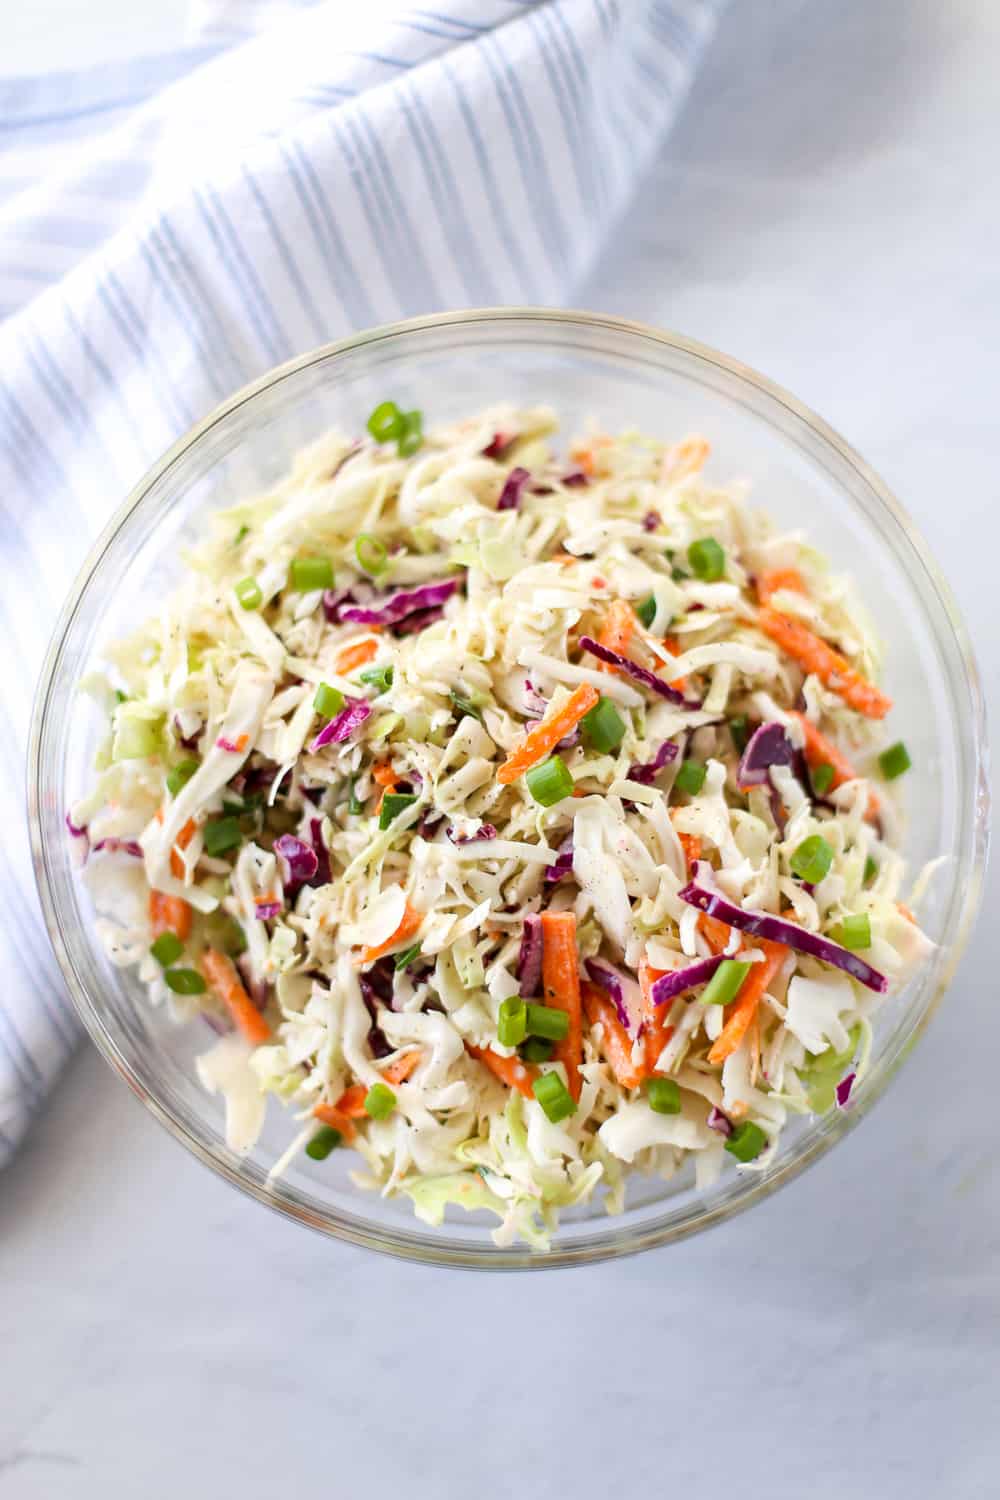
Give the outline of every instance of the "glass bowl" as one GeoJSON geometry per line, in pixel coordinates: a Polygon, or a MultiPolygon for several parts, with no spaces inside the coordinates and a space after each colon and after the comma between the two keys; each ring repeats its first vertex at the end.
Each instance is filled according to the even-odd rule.
{"type": "Polygon", "coordinates": [[[817,1159],[867,1113],[924,1030],[954,971],[977,909],[987,844],[987,791],[984,710],[972,652],[952,596],[904,512],[872,471],[832,430],[791,396],[740,363],[678,336],[611,318],[573,312],[505,309],[462,312],[405,322],[354,336],[288,363],[237,394],[174,446],[134,490],[91,551],[58,622],[37,693],[29,754],[29,811],[38,884],[49,934],[81,1018],[101,1052],[176,1139],[229,1182],[300,1222],[356,1244],[428,1262],[473,1267],[528,1268],[589,1262],[667,1243],[719,1222],[769,1194],[817,1159]],[[149,1005],[133,977],[109,965],[95,939],[86,891],[77,877],[63,821],[66,808],[88,787],[97,718],[76,687],[105,644],[147,613],[178,572],[179,548],[200,531],[206,510],[227,505],[279,478],[297,449],[332,426],[359,433],[371,408],[388,396],[439,421],[500,400],[554,404],[568,433],[592,415],[611,429],[632,426],[673,438],[701,430],[712,442],[711,474],[749,479],[753,498],[785,526],[801,528],[839,569],[852,573],[888,644],[887,687],[897,703],[893,724],[914,758],[905,793],[914,808],[906,849],[913,870],[935,855],[946,857],[923,920],[939,948],[925,970],[881,1013],[870,1070],[846,1110],[792,1123],[767,1170],[726,1170],[713,1188],[698,1193],[686,1175],[670,1181],[633,1178],[625,1213],[611,1218],[598,1204],[569,1213],[547,1253],[492,1245],[490,1216],[454,1214],[435,1230],[415,1219],[408,1200],[386,1200],[352,1186],[347,1173],[357,1158],[342,1150],[321,1164],[304,1158],[272,1187],[266,1174],[296,1127],[273,1101],[262,1140],[244,1159],[225,1147],[221,1103],[198,1085],[191,1060],[208,1040],[201,1025],[179,1027],[149,1005]]]}

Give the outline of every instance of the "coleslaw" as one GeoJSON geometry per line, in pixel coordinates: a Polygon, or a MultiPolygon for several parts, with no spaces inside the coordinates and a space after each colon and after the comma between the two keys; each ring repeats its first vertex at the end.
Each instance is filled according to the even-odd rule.
{"type": "Polygon", "coordinates": [[[932,946],[903,902],[896,782],[910,764],[904,745],[887,743],[879,639],[848,585],[799,534],[779,534],[738,488],[707,481],[708,442],[590,431],[560,456],[554,411],[501,406],[424,433],[421,414],[385,401],[372,413],[363,439],[329,435],[302,453],[282,484],[212,517],[210,534],[186,557],[182,583],[85,683],[107,721],[93,790],[66,815],[110,961],[137,971],[152,1003],[213,1028],[198,1076],[225,1099],[228,1145],[241,1153],[257,1144],[270,1099],[296,1123],[274,1172],[351,1147],[358,1186],[409,1198],[421,1219],[438,1224],[450,1205],[497,1215],[496,1243],[547,1246],[561,1210],[596,1200],[620,1212],[632,1171],[671,1178],[691,1163],[700,1188],[726,1170],[766,1170],[790,1116],[845,1106],[865,1067],[875,1011],[925,960],[932,946]]]}

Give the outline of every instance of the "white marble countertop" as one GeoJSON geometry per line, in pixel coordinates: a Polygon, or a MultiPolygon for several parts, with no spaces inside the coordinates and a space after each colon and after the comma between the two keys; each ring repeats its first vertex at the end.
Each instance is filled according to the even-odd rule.
{"type": "MultiPolygon", "coordinates": [[[[179,1494],[261,1500],[294,1492],[437,1499],[465,1496],[590,1500],[628,1486],[637,1493],[841,1500],[848,1494],[981,1500],[996,1493],[1000,1207],[996,1121],[997,989],[991,934],[1000,888],[994,876],[978,936],[929,1035],[872,1117],[804,1178],[752,1212],[698,1240],[605,1268],[538,1276],[448,1274],[370,1257],[310,1235],[224,1188],[166,1137],[88,1047],[0,1187],[0,1500],[175,1500],[179,1494]]],[[[990,0],[811,0],[737,0],[668,152],[583,301],[663,323],[735,353],[799,393],[862,450],[909,507],[949,575],[972,630],[995,709],[1000,679],[996,547],[1000,542],[996,403],[1000,220],[996,160],[1000,139],[1000,9],[990,0]]],[[[69,13],[65,0],[38,0],[3,57],[3,72],[38,69],[43,16],[69,13]]],[[[122,52],[122,26],[146,24],[123,0],[91,0],[87,46],[122,52]]]]}

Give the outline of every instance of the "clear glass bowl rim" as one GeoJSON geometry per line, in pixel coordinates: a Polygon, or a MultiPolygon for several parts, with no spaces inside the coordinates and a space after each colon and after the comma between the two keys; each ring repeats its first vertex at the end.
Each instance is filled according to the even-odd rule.
{"type": "Polygon", "coordinates": [[[467,309],[418,317],[380,325],[318,347],[274,368],[236,392],[178,439],[139,480],[90,548],[56,622],[39,679],[32,711],[26,767],[29,832],[37,887],[49,936],[77,1013],[98,1050],[160,1123],[201,1162],[238,1189],[286,1217],[338,1239],[416,1262],[476,1269],[542,1269],[597,1262],[678,1241],[728,1219],[784,1186],[838,1142],[877,1102],[927,1026],[952,979],[973,928],[981,900],[989,841],[990,803],[985,702],[973,648],[952,591],[904,508],[876,473],[843,437],[786,389],[740,361],[686,336],[637,321],[581,310],[525,306],[467,309]],[[40,816],[43,772],[41,752],[44,709],[78,605],[107,548],[160,478],[219,423],[288,377],[329,358],[397,337],[466,325],[545,324],[637,337],[711,364],[782,406],[855,471],[872,499],[868,509],[884,508],[895,523],[894,550],[908,548],[921,564],[949,626],[963,664],[972,718],[970,786],[973,790],[971,857],[960,923],[933,993],[906,1033],[863,1103],[830,1119],[797,1154],[764,1179],[742,1178],[738,1195],[681,1223],[653,1223],[615,1235],[613,1218],[595,1243],[554,1248],[548,1252],[457,1247],[421,1231],[362,1230],[275,1196],[207,1148],[136,1075],[79,980],[63,941],[60,914],[46,869],[40,816]]]}

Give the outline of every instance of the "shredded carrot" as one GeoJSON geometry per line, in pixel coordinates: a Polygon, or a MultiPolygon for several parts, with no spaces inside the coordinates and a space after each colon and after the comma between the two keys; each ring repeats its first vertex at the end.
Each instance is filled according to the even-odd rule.
{"type": "Polygon", "coordinates": [[[517,1056],[505,1057],[488,1048],[478,1048],[467,1042],[466,1049],[470,1056],[484,1065],[503,1083],[530,1099],[534,1098],[532,1083],[535,1071],[526,1066],[517,1056]]]}
{"type": "Polygon", "coordinates": [[[664,454],[661,467],[661,481],[676,482],[701,470],[710,452],[710,445],[706,439],[696,436],[692,436],[670,447],[664,454]]]}
{"type": "MultiPolygon", "coordinates": [[[[183,880],[186,872],[185,865],[180,852],[184,850],[190,842],[196,831],[196,825],[193,819],[189,819],[179,833],[171,851],[170,860],[171,872],[177,880],[183,880]]],[[[164,820],[164,809],[159,809],[156,814],[156,819],[161,825],[164,820]]]]}
{"type": "MultiPolygon", "coordinates": [[[[836,788],[857,777],[858,773],[850,761],[803,713],[793,710],[793,715],[802,729],[805,741],[804,750],[805,759],[811,770],[822,764],[830,765],[834,773],[831,788],[836,788]]],[[[865,817],[867,821],[875,821],[880,811],[880,802],[874,791],[870,791],[865,817]]]]}
{"type": "Polygon", "coordinates": [[[376,783],[384,788],[392,789],[398,784],[396,774],[388,762],[383,762],[374,765],[371,769],[372,778],[376,783]]]}
{"type": "MultiPolygon", "coordinates": [[[[674,636],[665,636],[663,640],[663,644],[670,654],[676,657],[682,654],[682,648],[674,636]]],[[[687,692],[688,682],[686,677],[682,676],[672,681],[668,684],[678,692],[687,692]]]]}
{"type": "Polygon", "coordinates": [[[376,960],[396,945],[413,936],[423,921],[424,914],[416,910],[407,902],[400,922],[396,930],[380,944],[366,947],[362,950],[358,963],[362,965],[376,960]]]}
{"type": "Polygon", "coordinates": [[[365,639],[348,645],[342,649],[335,661],[335,667],[338,674],[344,675],[367,663],[376,655],[378,648],[377,642],[371,639],[365,639]]]}
{"type": "Polygon", "coordinates": [[[576,688],[562,707],[542,721],[527,734],[522,742],[508,757],[497,773],[497,779],[501,785],[508,785],[548,755],[563,738],[570,734],[583,717],[599,702],[600,695],[592,685],[585,683],[576,688]]]}
{"type": "Polygon", "coordinates": [[[703,912],[699,918],[699,926],[709,945],[715,953],[722,953],[729,942],[732,932],[732,928],[724,922],[703,912]]]}
{"type": "Polygon", "coordinates": [[[823,683],[859,713],[874,719],[882,719],[892,706],[891,701],[849,664],[847,660],[799,621],[765,605],[758,611],[758,623],[762,631],[808,673],[818,676],[823,683]]]}
{"type": "Polygon", "coordinates": [[[586,1016],[591,1026],[600,1024],[603,1033],[602,1046],[613,1075],[621,1087],[631,1089],[637,1088],[646,1075],[645,1068],[637,1068],[633,1062],[632,1055],[633,1043],[628,1033],[619,1020],[614,1007],[599,987],[585,981],[581,986],[581,999],[586,1016]]]}
{"type": "MultiPolygon", "coordinates": [[[[633,607],[626,600],[616,599],[610,604],[598,637],[598,643],[619,655],[627,655],[633,636],[641,627],[633,607]]],[[[620,674],[621,668],[604,663],[602,669],[614,674],[620,674]]]]}
{"type": "Polygon", "coordinates": [[[645,1076],[652,1075],[662,1052],[673,1036],[675,1028],[665,1022],[671,1008],[669,1004],[657,1005],[652,1000],[652,988],[655,981],[664,975],[665,971],[652,968],[644,957],[640,961],[638,974],[642,999],[643,1027],[645,1043],[645,1076]]]}
{"type": "Polygon", "coordinates": [[[701,858],[701,841],[699,836],[679,832],[677,836],[689,868],[693,868],[693,865],[701,858]]]}
{"type": "Polygon", "coordinates": [[[547,1005],[564,1011],[569,1017],[568,1037],[554,1045],[553,1058],[565,1065],[569,1090],[574,1100],[579,1100],[581,1085],[579,1064],[582,1059],[582,1019],[575,916],[572,912],[547,912],[541,915],[543,949],[542,964],[543,994],[547,1005]]]}
{"type": "Polygon", "coordinates": [[[192,909],[188,902],[181,898],[150,889],[148,907],[150,924],[154,940],[165,932],[173,932],[182,942],[190,935],[192,920],[192,909]]]}
{"type": "Polygon", "coordinates": [[[896,902],[897,909],[903,917],[914,925],[917,925],[917,920],[914,914],[910,908],[901,902],[896,902]]]}
{"type": "Polygon", "coordinates": [[[708,1061],[714,1065],[723,1063],[739,1046],[758,1013],[758,1008],[763,995],[779,970],[790,950],[786,945],[754,938],[754,945],[765,952],[765,961],[753,964],[735,1000],[726,1007],[724,1027],[708,1053],[708,1061]]]}
{"type": "Polygon", "coordinates": [[[235,1024],[249,1042],[256,1046],[265,1042],[270,1038],[270,1029],[264,1017],[254,1005],[240,981],[232,961],[218,949],[207,948],[201,956],[200,967],[206,980],[226,1006],[235,1024]]]}
{"type": "MultiPolygon", "coordinates": [[[[368,1086],[358,1083],[347,1088],[333,1107],[348,1118],[364,1118],[366,1114],[364,1103],[369,1091],[368,1086]]],[[[421,1061],[422,1054],[419,1049],[404,1054],[382,1070],[382,1080],[388,1084],[399,1084],[405,1082],[412,1074],[421,1061]]]]}
{"type": "Polygon", "coordinates": [[[588,449],[579,448],[571,450],[571,456],[586,476],[592,478],[595,472],[595,465],[592,452],[588,449]]]}
{"type": "Polygon", "coordinates": [[[325,1124],[339,1131],[346,1142],[351,1143],[356,1137],[356,1128],[351,1118],[346,1115],[335,1105],[321,1103],[314,1107],[313,1116],[325,1124]]]}
{"type": "Polygon", "coordinates": [[[806,595],[806,586],[801,574],[795,567],[765,570],[756,577],[756,589],[758,600],[761,605],[769,605],[774,594],[780,590],[788,590],[806,595]]]}

